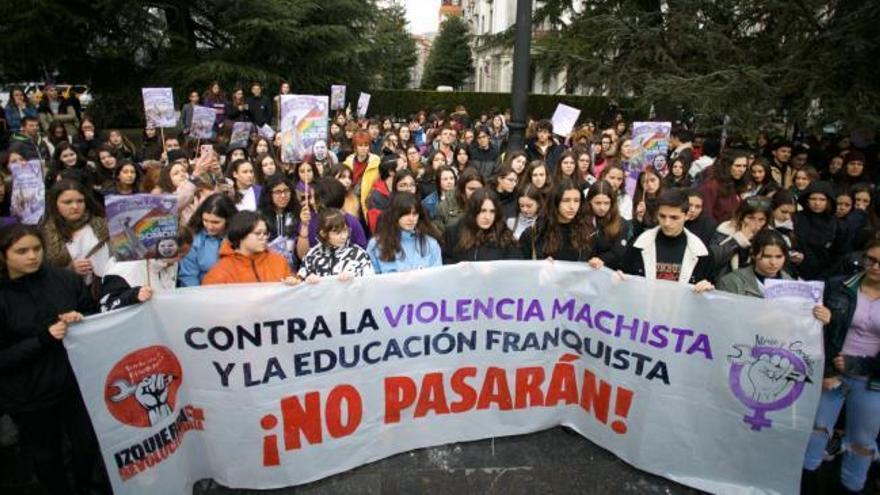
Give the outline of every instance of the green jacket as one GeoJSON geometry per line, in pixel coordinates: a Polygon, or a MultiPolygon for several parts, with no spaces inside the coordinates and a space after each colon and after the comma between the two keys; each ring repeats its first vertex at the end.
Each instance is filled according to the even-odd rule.
{"type": "MultiPolygon", "coordinates": [[[[762,298],[764,297],[763,291],[759,283],[753,266],[748,266],[728,273],[721,278],[716,285],[716,289],[740,295],[762,298]]],[[[791,280],[791,278],[786,272],[782,271],[780,276],[784,280],[791,280]]]]}

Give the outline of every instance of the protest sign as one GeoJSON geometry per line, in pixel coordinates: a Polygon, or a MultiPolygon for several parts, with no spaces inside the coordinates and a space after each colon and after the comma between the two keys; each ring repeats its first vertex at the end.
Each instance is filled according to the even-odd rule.
{"type": "Polygon", "coordinates": [[[331,85],[331,91],[330,110],[340,110],[345,108],[346,86],[344,85],[331,85]]]}
{"type": "Polygon", "coordinates": [[[282,95],[281,104],[282,161],[288,163],[301,162],[317,140],[327,140],[329,112],[327,96],[299,95],[282,95]]]}
{"type": "Polygon", "coordinates": [[[276,133],[268,124],[264,124],[263,126],[259,128],[259,135],[269,140],[273,140],[276,133]]]}
{"type": "Polygon", "coordinates": [[[572,131],[582,110],[560,103],[555,110],[551,120],[554,133],[560,136],[568,136],[572,131]]]}
{"type": "Polygon", "coordinates": [[[142,94],[145,112],[146,124],[155,128],[164,128],[175,127],[177,123],[173,98],[172,88],[142,88],[142,94]]]}
{"type": "Polygon", "coordinates": [[[772,279],[767,278],[764,284],[764,297],[768,299],[789,299],[795,301],[806,301],[816,304],[822,304],[824,289],[824,282],[820,281],[808,281],[794,280],[772,279]]]}
{"type": "Polygon", "coordinates": [[[177,254],[178,247],[176,241],[178,224],[177,217],[177,201],[175,195],[134,194],[136,195],[110,195],[105,199],[111,251],[117,261],[128,261],[158,258],[171,258],[177,254]]]}
{"type": "Polygon", "coordinates": [[[212,139],[214,136],[214,125],[216,117],[216,113],[213,108],[201,106],[195,106],[193,109],[193,115],[190,130],[190,137],[198,139],[212,139]]]}
{"type": "Polygon", "coordinates": [[[579,263],[506,261],[462,264],[405,273],[358,278],[348,283],[325,279],[316,285],[257,284],[191,288],[156,293],[147,304],[91,318],[71,329],[64,341],[97,434],[116,494],[189,492],[193,481],[210,477],[228,487],[265,489],[306,483],[410,449],[497,436],[523,434],[564,424],[637,468],[714,493],[796,493],[820,393],[823,361],[820,326],[807,309],[784,302],[719,293],[695,295],[689,287],[665,281],[619,280],[608,270],[594,271],[579,263]]]}
{"type": "Polygon", "coordinates": [[[249,122],[235,122],[233,125],[230,137],[230,148],[243,147],[247,147],[253,127],[253,124],[249,122]]]}
{"type": "Polygon", "coordinates": [[[357,108],[357,117],[362,118],[366,117],[368,111],[371,95],[367,93],[361,92],[358,99],[357,108]]]}
{"type": "Polygon", "coordinates": [[[633,122],[631,145],[633,149],[633,157],[624,163],[626,191],[630,196],[634,195],[638,176],[646,166],[651,165],[660,173],[661,177],[666,175],[668,168],[667,160],[668,142],[671,126],[671,122],[633,122]]]}
{"type": "Polygon", "coordinates": [[[12,177],[12,189],[10,197],[10,213],[17,218],[21,223],[29,225],[37,225],[43,216],[45,209],[45,183],[42,172],[42,166],[40,160],[32,160],[25,162],[15,162],[8,164],[12,177]]]}

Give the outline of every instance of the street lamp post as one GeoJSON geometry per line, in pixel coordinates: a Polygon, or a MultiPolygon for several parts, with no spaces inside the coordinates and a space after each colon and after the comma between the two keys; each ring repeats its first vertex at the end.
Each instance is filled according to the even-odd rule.
{"type": "Polygon", "coordinates": [[[508,124],[509,130],[508,151],[522,150],[524,146],[524,136],[526,124],[527,105],[530,76],[530,55],[532,12],[532,0],[517,0],[513,70],[511,118],[508,124]]]}

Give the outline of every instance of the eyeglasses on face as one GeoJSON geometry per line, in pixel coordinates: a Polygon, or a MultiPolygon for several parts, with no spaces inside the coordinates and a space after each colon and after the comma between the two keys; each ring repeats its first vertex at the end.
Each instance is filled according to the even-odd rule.
{"type": "Polygon", "coordinates": [[[880,266],[880,259],[878,259],[868,255],[864,255],[862,258],[862,263],[865,268],[871,268],[876,266],[880,266]]]}

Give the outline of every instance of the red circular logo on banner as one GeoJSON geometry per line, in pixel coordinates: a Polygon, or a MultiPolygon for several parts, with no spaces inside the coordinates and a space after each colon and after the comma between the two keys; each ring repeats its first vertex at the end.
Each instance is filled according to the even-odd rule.
{"type": "Polygon", "coordinates": [[[105,404],[112,415],[122,423],[137,427],[151,427],[172,416],[177,404],[177,393],[182,381],[182,369],[178,360],[171,350],[164,346],[150,346],[130,353],[120,360],[110,371],[105,382],[105,404]]]}

